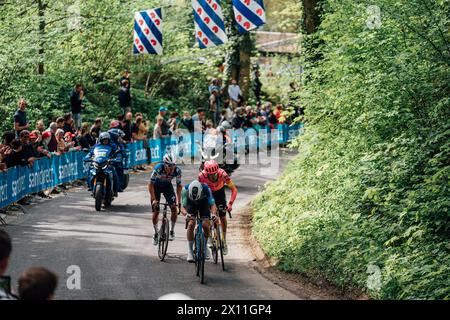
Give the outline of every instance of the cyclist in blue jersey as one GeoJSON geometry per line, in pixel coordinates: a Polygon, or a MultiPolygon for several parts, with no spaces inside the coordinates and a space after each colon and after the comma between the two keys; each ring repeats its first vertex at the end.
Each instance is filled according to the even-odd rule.
{"type": "MultiPolygon", "coordinates": [[[[211,213],[214,222],[217,218],[217,209],[214,198],[210,189],[207,184],[202,184],[197,180],[195,180],[184,187],[182,191],[182,206],[181,211],[183,215],[187,217],[188,228],[187,229],[188,251],[187,260],[189,262],[194,262],[193,246],[194,244],[194,232],[197,213],[199,214],[203,222],[203,229],[206,239],[208,239],[210,235],[210,225],[211,213]]],[[[205,257],[206,259],[210,259],[211,254],[209,249],[207,246],[205,257]]]]}
{"type": "Polygon", "coordinates": [[[166,154],[163,158],[163,162],[155,166],[148,184],[148,188],[151,200],[153,214],[154,238],[154,244],[158,246],[158,234],[159,230],[158,226],[159,216],[159,203],[162,193],[171,209],[171,228],[169,238],[169,240],[173,240],[175,236],[174,229],[177,219],[177,203],[181,203],[181,193],[182,189],[181,180],[181,169],[176,164],[170,154],[166,154]],[[172,181],[175,177],[176,180],[177,190],[175,194],[172,181]]]}

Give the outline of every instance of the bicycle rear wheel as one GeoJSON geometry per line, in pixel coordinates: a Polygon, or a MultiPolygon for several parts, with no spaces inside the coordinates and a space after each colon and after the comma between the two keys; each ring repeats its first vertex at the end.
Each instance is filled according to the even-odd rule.
{"type": "Polygon", "coordinates": [[[167,252],[169,236],[169,224],[168,220],[165,216],[162,220],[161,228],[159,233],[158,250],[158,255],[161,261],[164,261],[167,252]]]}

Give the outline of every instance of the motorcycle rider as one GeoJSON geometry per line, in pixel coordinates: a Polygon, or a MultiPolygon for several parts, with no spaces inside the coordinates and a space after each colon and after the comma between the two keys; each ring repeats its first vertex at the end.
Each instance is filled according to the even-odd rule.
{"type": "Polygon", "coordinates": [[[110,128],[107,132],[110,134],[111,140],[118,148],[117,153],[117,160],[119,161],[113,163],[117,173],[119,180],[120,185],[118,191],[122,193],[124,185],[124,171],[129,169],[127,168],[128,164],[128,155],[126,151],[126,147],[125,142],[122,138],[126,135],[120,128],[121,126],[119,120],[112,120],[110,124],[110,128]]]}
{"type": "MultiPolygon", "coordinates": [[[[96,152],[101,152],[105,154],[109,158],[114,160],[112,161],[117,161],[116,157],[116,153],[118,149],[116,145],[112,142],[110,134],[106,132],[102,132],[100,135],[98,140],[99,142],[94,145],[86,156],[85,155],[84,161],[90,161],[93,157],[96,152]]],[[[111,164],[110,168],[113,174],[113,193],[116,198],[120,189],[119,180],[115,167],[111,164]]],[[[92,191],[93,187],[91,184],[91,178],[92,177],[88,176],[88,190],[92,191]]]]}

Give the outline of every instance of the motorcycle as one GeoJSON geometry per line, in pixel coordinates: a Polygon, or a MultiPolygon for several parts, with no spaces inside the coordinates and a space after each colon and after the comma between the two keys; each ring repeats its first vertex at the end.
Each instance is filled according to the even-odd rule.
{"type": "Polygon", "coordinates": [[[223,143],[223,139],[216,135],[205,135],[203,142],[203,146],[199,146],[199,150],[201,151],[202,158],[202,162],[200,166],[199,171],[203,171],[204,164],[206,161],[213,160],[217,161],[219,165],[219,168],[223,169],[230,176],[239,166],[239,162],[238,155],[234,151],[234,144],[231,142],[227,142],[223,143]],[[231,153],[233,154],[232,160],[228,163],[227,160],[229,161],[227,154],[231,153]]]}
{"type": "Polygon", "coordinates": [[[92,163],[90,170],[90,176],[93,195],[95,199],[95,207],[96,211],[101,211],[102,203],[106,208],[110,206],[114,198],[113,194],[113,185],[114,181],[113,174],[111,167],[112,159],[106,157],[101,155],[94,155],[94,159],[87,161],[92,163]]]}

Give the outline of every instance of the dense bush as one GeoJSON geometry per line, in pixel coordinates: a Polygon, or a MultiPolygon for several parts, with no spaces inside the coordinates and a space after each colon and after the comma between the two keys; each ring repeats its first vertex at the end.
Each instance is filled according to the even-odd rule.
{"type": "Polygon", "coordinates": [[[322,24],[317,36],[322,59],[307,67],[302,97],[308,121],[305,134],[294,143],[300,153],[279,180],[271,184],[254,202],[254,234],[268,254],[278,260],[280,269],[324,277],[341,287],[360,287],[375,298],[400,299],[450,299],[450,222],[449,216],[450,132],[449,111],[450,78],[449,2],[409,0],[395,1],[382,0],[377,2],[381,9],[381,27],[372,29],[367,26],[367,1],[330,0],[325,2],[322,24]],[[381,269],[379,286],[371,286],[373,265],[381,269]]]}

